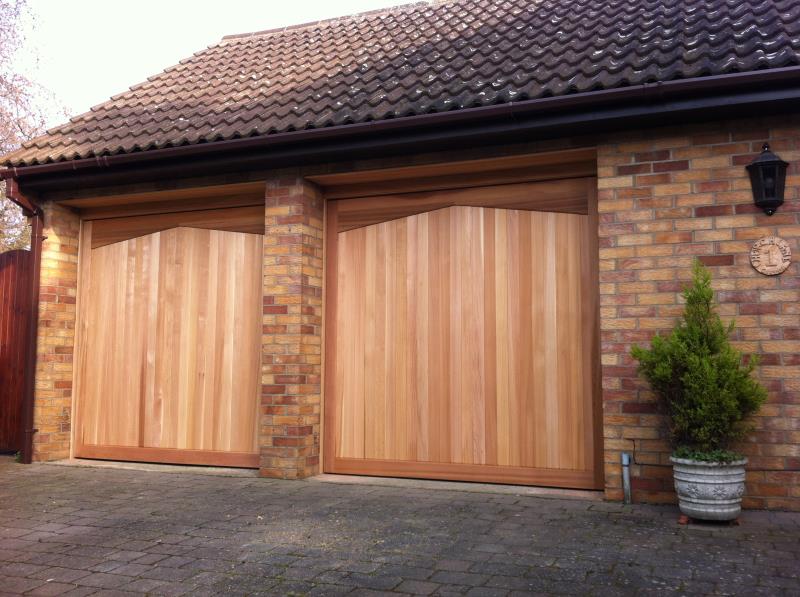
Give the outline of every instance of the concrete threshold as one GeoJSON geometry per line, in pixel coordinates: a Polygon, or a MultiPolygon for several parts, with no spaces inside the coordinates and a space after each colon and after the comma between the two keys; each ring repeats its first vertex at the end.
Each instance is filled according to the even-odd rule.
{"type": "Polygon", "coordinates": [[[542,498],[579,500],[603,502],[603,491],[578,490],[512,485],[432,480],[386,477],[328,474],[321,474],[307,479],[313,482],[405,488],[433,490],[459,491],[471,493],[479,493],[526,496],[542,498]]]}
{"type": "Polygon", "coordinates": [[[81,459],[68,459],[48,462],[47,465],[99,468],[142,471],[149,472],[192,474],[231,477],[258,477],[258,471],[254,469],[215,467],[210,466],[180,465],[133,462],[81,459]]]}
{"type": "MultiPolygon", "coordinates": [[[[387,477],[330,474],[324,473],[305,479],[310,482],[433,490],[506,495],[513,495],[555,499],[567,499],[599,502],[603,502],[603,492],[596,491],[481,483],[387,477]]],[[[83,459],[74,458],[43,463],[52,466],[83,467],[180,474],[189,474],[231,477],[258,478],[258,471],[251,469],[130,462],[83,459]]]]}

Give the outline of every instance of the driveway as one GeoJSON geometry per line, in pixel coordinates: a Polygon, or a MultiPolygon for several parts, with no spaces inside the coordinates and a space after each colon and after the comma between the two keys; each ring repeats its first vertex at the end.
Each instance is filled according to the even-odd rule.
{"type": "Polygon", "coordinates": [[[771,595],[800,594],[800,514],[746,512],[742,526],[677,526],[675,507],[633,506],[587,501],[450,490],[214,476],[188,471],[168,472],[48,465],[21,466],[7,462],[0,464],[0,593],[43,595],[206,595],[217,594],[324,595],[433,594],[437,595],[624,594],[708,594],[771,595]]]}

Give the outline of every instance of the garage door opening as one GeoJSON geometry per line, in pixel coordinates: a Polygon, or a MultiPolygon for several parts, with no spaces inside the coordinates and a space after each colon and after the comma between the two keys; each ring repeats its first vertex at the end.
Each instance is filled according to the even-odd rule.
{"type": "MultiPolygon", "coordinates": [[[[113,221],[84,222],[82,233],[78,347],[76,369],[75,457],[258,468],[257,440],[260,375],[263,235],[243,231],[213,229],[183,226],[147,233],[148,225],[141,217],[132,222],[113,221]]],[[[258,220],[263,230],[263,211],[259,210],[258,220]]],[[[205,222],[212,228],[219,224],[205,222]]]]}
{"type": "Polygon", "coordinates": [[[593,212],[595,179],[574,179],[328,201],[325,421],[325,472],[507,483],[593,489],[601,487],[598,412],[599,351],[596,222],[593,212]]]}

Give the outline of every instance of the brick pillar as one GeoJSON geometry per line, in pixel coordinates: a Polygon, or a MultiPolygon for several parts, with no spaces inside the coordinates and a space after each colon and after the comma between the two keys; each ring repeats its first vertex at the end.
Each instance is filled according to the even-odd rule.
{"type": "Polygon", "coordinates": [[[299,177],[292,176],[267,181],[265,215],[261,418],[259,438],[261,453],[260,472],[262,476],[290,479],[307,477],[319,473],[320,401],[322,334],[323,219],[323,200],[315,186],[299,177]]]}
{"type": "Polygon", "coordinates": [[[40,296],[34,402],[34,426],[38,431],[33,437],[33,459],[39,461],[68,458],[70,454],[70,432],[72,401],[73,351],[75,332],[78,247],[80,220],[76,214],[63,206],[48,203],[43,206],[44,214],[43,234],[45,238],[42,249],[40,283],[40,296]]]}

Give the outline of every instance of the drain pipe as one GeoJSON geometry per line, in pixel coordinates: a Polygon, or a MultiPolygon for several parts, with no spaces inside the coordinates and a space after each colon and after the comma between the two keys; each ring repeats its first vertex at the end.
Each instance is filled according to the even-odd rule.
{"type": "Polygon", "coordinates": [[[624,502],[626,504],[631,504],[632,502],[631,492],[630,473],[631,454],[627,452],[622,452],[621,455],[622,477],[623,482],[624,502]]]}

